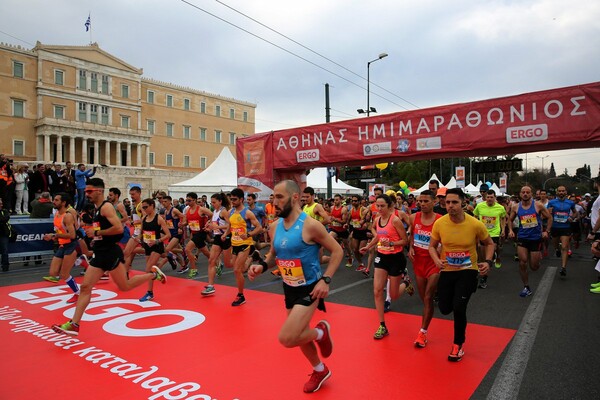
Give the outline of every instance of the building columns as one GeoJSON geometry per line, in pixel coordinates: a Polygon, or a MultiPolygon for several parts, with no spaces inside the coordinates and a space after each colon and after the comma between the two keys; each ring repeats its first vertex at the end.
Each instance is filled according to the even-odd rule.
{"type": "Polygon", "coordinates": [[[131,167],[132,165],[132,160],[131,153],[132,149],[131,144],[132,143],[128,142],[126,144],[126,165],[127,167],[131,167]]]}
{"type": "Polygon", "coordinates": [[[116,165],[117,167],[121,167],[122,165],[122,149],[121,147],[122,143],[118,141],[117,141],[115,145],[116,149],[116,165]]]}
{"type": "MultiPolygon", "coordinates": [[[[81,149],[81,155],[82,153],[81,159],[81,163],[87,164],[88,162],[88,155],[87,142],[87,138],[82,138],[81,149]]],[[[73,162],[74,162],[74,160],[70,160],[73,162]]]]}
{"type": "Polygon", "coordinates": [[[111,165],[110,159],[111,145],[110,147],[111,142],[107,140],[106,142],[105,149],[105,164],[107,165],[111,165]]]}
{"type": "Polygon", "coordinates": [[[142,145],[138,144],[137,145],[137,159],[136,166],[138,167],[142,167],[142,145]]]}
{"type": "Polygon", "coordinates": [[[75,138],[74,136],[70,136],[69,151],[69,158],[67,161],[75,162],[75,138]]]}
{"type": "Polygon", "coordinates": [[[56,144],[57,151],[56,152],[56,160],[54,160],[58,163],[62,163],[63,162],[62,143],[62,137],[61,135],[57,135],[56,144]]]}
{"type": "Polygon", "coordinates": [[[94,164],[101,164],[100,157],[100,152],[99,141],[100,140],[96,139],[94,141],[94,164]]]}
{"type": "Polygon", "coordinates": [[[149,165],[150,157],[150,146],[148,145],[144,145],[146,148],[146,152],[145,150],[146,156],[146,161],[145,166],[148,168],[150,168],[150,163],[149,165]]]}
{"type": "Polygon", "coordinates": [[[49,162],[50,160],[50,135],[48,134],[44,134],[43,136],[44,140],[43,149],[43,161],[45,162],[49,162]]]}

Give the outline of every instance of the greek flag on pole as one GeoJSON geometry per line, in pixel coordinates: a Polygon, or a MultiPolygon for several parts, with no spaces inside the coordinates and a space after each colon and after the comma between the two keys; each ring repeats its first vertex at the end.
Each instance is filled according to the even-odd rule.
{"type": "Polygon", "coordinates": [[[84,25],[85,25],[86,29],[86,32],[90,30],[91,26],[91,15],[88,15],[88,17],[84,25]]]}

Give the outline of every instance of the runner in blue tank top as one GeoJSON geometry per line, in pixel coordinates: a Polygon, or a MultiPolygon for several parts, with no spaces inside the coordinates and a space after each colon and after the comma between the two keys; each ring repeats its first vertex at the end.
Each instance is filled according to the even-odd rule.
{"type": "Polygon", "coordinates": [[[322,358],[329,357],[334,347],[330,335],[330,324],[324,320],[319,321],[315,328],[310,328],[309,324],[316,308],[325,311],[324,298],[328,296],[331,278],[342,262],[343,252],[339,244],[328,233],[323,225],[300,210],[300,189],[294,181],[282,181],[274,187],[274,205],[279,221],[270,225],[271,249],[265,261],[260,260],[258,264],[251,265],[248,271],[248,276],[251,281],[259,274],[266,271],[269,267],[277,266],[281,272],[284,287],[285,301],[288,316],[279,334],[279,342],[286,347],[299,347],[314,369],[309,380],[304,386],[304,393],[316,392],[331,375],[329,370],[320,360],[315,343],[319,346],[322,358]],[[322,274],[319,259],[319,250],[322,246],[331,253],[326,270],[322,274]]]}
{"type": "Polygon", "coordinates": [[[557,258],[562,256],[562,262],[560,274],[562,277],[566,277],[566,271],[567,261],[570,254],[569,246],[572,233],[571,228],[571,221],[578,218],[579,214],[575,207],[575,203],[567,198],[567,191],[564,185],[557,188],[557,197],[549,202],[547,207],[553,218],[553,222],[551,234],[557,258]],[[571,211],[574,214],[571,216],[571,211]]]}
{"type": "Polygon", "coordinates": [[[523,186],[520,193],[521,202],[514,204],[511,210],[509,218],[509,228],[510,226],[509,238],[515,238],[512,221],[518,216],[517,253],[519,260],[519,271],[524,287],[520,294],[521,297],[528,297],[533,293],[530,288],[528,282],[528,262],[532,271],[538,270],[540,266],[541,254],[541,240],[548,238],[548,233],[552,226],[552,217],[546,208],[539,202],[532,200],[532,189],[528,186],[523,186]],[[544,231],[542,228],[542,218],[548,219],[548,230],[544,231]]]}

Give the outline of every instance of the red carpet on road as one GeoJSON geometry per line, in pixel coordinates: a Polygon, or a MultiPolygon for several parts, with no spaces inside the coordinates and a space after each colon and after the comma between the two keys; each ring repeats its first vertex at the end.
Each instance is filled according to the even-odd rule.
{"type": "Polygon", "coordinates": [[[373,309],[327,303],[328,313],[316,312],[314,324],[323,317],[330,322],[335,346],[332,356],[325,361],[333,374],[317,393],[303,394],[302,388],[312,368],[297,349],[285,349],[278,343],[277,336],[285,315],[283,295],[246,290],[247,303],[240,307],[231,307],[237,289],[217,285],[216,296],[201,299],[202,282],[169,277],[168,285],[155,285],[155,300],[141,304],[137,299],[145,293],[145,286],[129,292],[119,292],[113,282],[100,282],[95,286],[94,298],[84,317],[78,338],[64,337],[51,331],[50,326],[66,322],[73,313],[74,305],[65,304],[71,293],[66,285],[53,285],[46,282],[0,288],[0,336],[4,369],[0,377],[1,398],[23,399],[80,398],[90,399],[179,399],[258,400],[329,399],[434,399],[465,399],[469,398],[508,343],[516,331],[472,324],[468,326],[465,358],[459,363],[447,362],[453,336],[452,321],[434,319],[429,329],[429,343],[426,349],[415,349],[413,342],[420,326],[420,317],[393,312],[385,315],[390,335],[379,342],[372,338],[379,322],[373,309]]]}

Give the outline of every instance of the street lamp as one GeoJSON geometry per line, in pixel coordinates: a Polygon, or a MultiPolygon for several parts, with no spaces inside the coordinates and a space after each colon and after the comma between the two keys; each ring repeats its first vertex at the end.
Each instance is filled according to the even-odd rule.
{"type": "Polygon", "coordinates": [[[546,156],[536,156],[536,157],[541,159],[542,161],[542,169],[541,171],[543,177],[544,175],[544,159],[550,156],[548,155],[544,155],[546,156]]]}
{"type": "Polygon", "coordinates": [[[369,117],[371,112],[372,113],[376,113],[377,111],[374,107],[370,107],[370,64],[374,62],[382,59],[388,56],[388,54],[386,53],[380,53],[377,59],[372,60],[367,63],[367,105],[366,110],[362,109],[358,109],[357,112],[360,114],[365,114],[366,112],[367,117],[369,117]]]}

